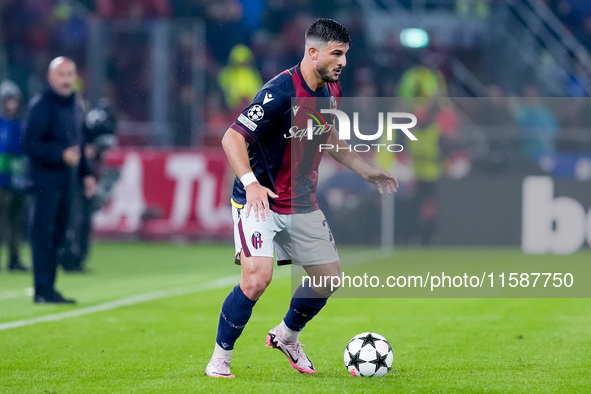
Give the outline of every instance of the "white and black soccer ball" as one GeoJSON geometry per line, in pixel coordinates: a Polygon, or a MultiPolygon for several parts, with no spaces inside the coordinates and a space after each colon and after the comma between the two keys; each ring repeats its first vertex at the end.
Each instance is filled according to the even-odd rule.
{"type": "Polygon", "coordinates": [[[254,121],[257,121],[261,120],[264,116],[264,111],[262,107],[260,105],[256,104],[249,108],[248,112],[247,113],[248,118],[249,118],[254,121]]]}
{"type": "Polygon", "coordinates": [[[393,352],[390,343],[381,335],[371,332],[366,332],[357,335],[350,340],[344,352],[344,362],[350,374],[356,377],[383,377],[390,369],[393,362],[393,352]]]}

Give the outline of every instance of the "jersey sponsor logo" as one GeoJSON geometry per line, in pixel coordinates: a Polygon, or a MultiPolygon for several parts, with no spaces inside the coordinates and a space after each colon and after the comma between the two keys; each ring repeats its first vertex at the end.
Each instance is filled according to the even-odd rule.
{"type": "Polygon", "coordinates": [[[300,108],[300,106],[295,106],[295,104],[292,108],[293,115],[294,117],[298,115],[297,114],[300,108]]]}
{"type": "Polygon", "coordinates": [[[250,107],[247,113],[248,118],[255,122],[260,120],[263,119],[264,115],[264,111],[262,107],[257,104],[250,107]]]}
{"type": "Polygon", "coordinates": [[[267,92],[263,100],[263,105],[264,105],[273,100],[274,100],[272,94],[267,92]]]}
{"type": "MultiPolygon", "coordinates": [[[[303,129],[295,125],[290,128],[288,134],[284,134],[284,138],[288,139],[292,138],[302,140],[305,138],[311,139],[308,134],[310,133],[314,136],[318,136],[329,133],[333,127],[333,123],[328,123],[322,115],[322,114],[314,109],[307,107],[303,107],[304,114],[310,116],[307,120],[307,127],[303,129]]],[[[300,108],[299,106],[293,106],[292,110],[295,114],[300,108]]]]}
{"type": "MultiPolygon", "coordinates": [[[[297,126],[293,126],[289,129],[289,133],[284,134],[284,138],[289,139],[297,139],[301,141],[308,137],[308,128],[302,129],[297,126]]],[[[329,123],[327,126],[323,125],[312,125],[312,132],[313,136],[320,136],[329,133],[333,128],[335,124],[329,123]]]]}
{"type": "Polygon", "coordinates": [[[252,244],[255,249],[257,249],[261,248],[263,243],[262,237],[261,233],[257,231],[253,233],[251,240],[252,244]]]}
{"type": "Polygon", "coordinates": [[[257,127],[257,126],[254,122],[247,118],[244,114],[240,114],[239,118],[238,116],[238,121],[252,131],[255,131],[257,127]]]}

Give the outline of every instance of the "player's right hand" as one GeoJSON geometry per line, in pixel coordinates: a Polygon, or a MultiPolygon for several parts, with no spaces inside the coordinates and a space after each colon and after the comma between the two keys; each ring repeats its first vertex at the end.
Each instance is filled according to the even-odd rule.
{"type": "Polygon", "coordinates": [[[245,217],[249,218],[251,207],[254,212],[256,221],[258,222],[260,217],[264,222],[270,215],[269,197],[274,198],[278,198],[278,195],[269,189],[261,185],[257,182],[253,182],[245,188],[246,192],[246,203],[245,208],[246,212],[245,217]]]}

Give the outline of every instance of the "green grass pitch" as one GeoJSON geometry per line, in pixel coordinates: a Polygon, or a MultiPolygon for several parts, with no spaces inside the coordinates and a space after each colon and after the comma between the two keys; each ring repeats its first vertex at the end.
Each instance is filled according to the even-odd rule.
{"type": "MultiPolygon", "coordinates": [[[[591,302],[587,299],[357,299],[335,298],[305,329],[300,338],[319,372],[313,376],[302,375],[291,369],[284,355],[265,346],[266,333],[284,316],[290,297],[289,267],[276,268],[277,277],[256,306],[251,320],[235,348],[232,366],[236,379],[213,379],[204,376],[204,369],[213,349],[219,309],[224,298],[237,279],[239,268],[232,263],[232,247],[224,245],[119,244],[99,243],[94,248],[88,275],[59,273],[58,288],[67,296],[79,299],[78,306],[34,305],[23,289],[31,286],[31,275],[0,273],[0,324],[56,315],[59,320],[0,330],[0,393],[109,393],[283,392],[287,393],[332,392],[367,393],[371,392],[460,393],[552,392],[559,393],[591,393],[591,302]],[[355,378],[348,375],[341,355],[349,339],[358,333],[370,330],[382,334],[391,342],[395,355],[393,369],[383,378],[355,378]],[[88,309],[98,305],[120,305],[114,309],[98,310],[88,309]],[[106,304],[113,301],[129,305],[106,304]]],[[[475,260],[497,256],[517,261],[523,257],[519,251],[441,250],[436,255],[443,261],[461,256],[475,260]]],[[[431,258],[434,251],[402,250],[394,255],[397,260],[431,258]]],[[[589,261],[590,253],[586,251],[578,254],[581,261],[589,261]]]]}

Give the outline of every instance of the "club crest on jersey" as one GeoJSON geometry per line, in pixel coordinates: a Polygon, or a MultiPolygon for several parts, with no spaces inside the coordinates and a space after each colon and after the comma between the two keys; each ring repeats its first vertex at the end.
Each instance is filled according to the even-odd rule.
{"type": "Polygon", "coordinates": [[[251,120],[255,121],[255,122],[260,120],[263,119],[264,115],[264,111],[262,107],[260,105],[256,104],[257,105],[254,105],[248,110],[247,115],[251,120]]]}
{"type": "Polygon", "coordinates": [[[251,239],[252,244],[255,249],[257,249],[261,248],[263,243],[262,236],[259,231],[256,232],[254,232],[251,239]]]}

